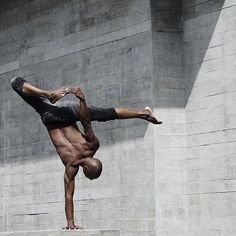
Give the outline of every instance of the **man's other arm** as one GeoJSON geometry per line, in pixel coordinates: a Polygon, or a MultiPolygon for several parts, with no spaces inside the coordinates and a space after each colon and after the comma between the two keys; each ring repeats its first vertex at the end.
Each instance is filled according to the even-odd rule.
{"type": "Polygon", "coordinates": [[[92,129],[91,120],[89,110],[87,106],[87,105],[84,94],[83,93],[79,87],[75,88],[72,88],[73,92],[76,96],[76,97],[80,99],[80,109],[79,113],[81,124],[83,125],[85,136],[86,141],[91,142],[95,139],[95,137],[94,133],[92,129]]]}

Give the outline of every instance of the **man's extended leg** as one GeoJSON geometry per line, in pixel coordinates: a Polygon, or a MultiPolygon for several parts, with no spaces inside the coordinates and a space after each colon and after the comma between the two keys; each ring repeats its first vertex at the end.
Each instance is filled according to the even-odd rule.
{"type": "MultiPolygon", "coordinates": [[[[90,106],[89,109],[92,121],[98,121],[103,122],[118,119],[130,119],[134,118],[143,119],[154,124],[162,124],[162,122],[157,119],[153,113],[153,112],[150,107],[145,107],[144,110],[136,110],[124,108],[101,108],[93,106],[90,106]]],[[[76,90],[76,86],[71,88],[67,88],[69,93],[70,93],[74,94],[76,90]]],[[[78,116],[79,113],[79,106],[77,103],[77,108],[73,109],[76,110],[74,114],[78,116]]],[[[80,121],[79,116],[78,118],[80,121]]]]}
{"type": "Polygon", "coordinates": [[[159,121],[154,115],[150,107],[145,107],[145,109],[140,111],[133,110],[124,108],[117,108],[115,109],[118,116],[118,119],[127,119],[138,118],[146,120],[154,124],[162,124],[162,121],[159,121]]]}
{"type": "MultiPolygon", "coordinates": [[[[48,100],[52,103],[69,93],[74,93],[75,88],[62,88],[55,90],[49,91],[40,89],[33,86],[21,77],[16,78],[12,79],[11,83],[14,90],[30,105],[39,113],[45,125],[52,128],[56,127],[65,126],[76,122],[80,120],[79,113],[79,104],[74,102],[68,102],[70,103],[63,102],[59,105],[55,106],[51,105],[47,100],[48,100]]],[[[120,119],[127,119],[136,118],[143,119],[155,124],[161,124],[162,122],[156,119],[151,109],[147,107],[143,110],[139,111],[123,108],[99,108],[94,106],[90,106],[89,109],[92,121],[96,121],[103,122],[111,120],[120,119]]]]}
{"type": "Polygon", "coordinates": [[[64,127],[68,125],[76,123],[76,117],[73,116],[71,109],[65,106],[52,105],[51,103],[54,102],[67,94],[66,88],[63,88],[51,91],[43,90],[35,87],[28,83],[27,81],[20,77],[16,77],[11,80],[11,84],[13,88],[18,94],[24,100],[38,112],[45,126],[51,125],[49,126],[52,128],[56,126],[59,127],[64,127]]]}
{"type": "Polygon", "coordinates": [[[27,81],[20,77],[16,77],[11,80],[11,84],[13,89],[17,92],[17,94],[31,106],[41,115],[48,109],[53,105],[49,105],[49,101],[45,101],[47,100],[46,95],[47,97],[47,91],[40,90],[34,89],[38,91],[34,93],[33,89],[30,90],[32,91],[27,90],[25,94],[24,90],[29,86],[30,86],[27,81]]]}

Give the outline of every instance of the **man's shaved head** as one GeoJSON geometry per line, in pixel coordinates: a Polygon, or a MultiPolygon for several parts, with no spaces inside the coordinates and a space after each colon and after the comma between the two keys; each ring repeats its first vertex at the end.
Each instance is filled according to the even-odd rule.
{"type": "Polygon", "coordinates": [[[102,165],[101,161],[95,158],[85,158],[83,161],[82,168],[83,166],[83,171],[86,177],[90,179],[90,180],[98,178],[101,174],[102,170],[102,165]]]}

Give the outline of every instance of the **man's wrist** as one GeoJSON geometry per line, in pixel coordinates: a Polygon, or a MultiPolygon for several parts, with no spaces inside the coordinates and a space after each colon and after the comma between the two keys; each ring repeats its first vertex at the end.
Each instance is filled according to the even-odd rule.
{"type": "Polygon", "coordinates": [[[69,93],[74,94],[75,90],[74,92],[74,88],[70,87],[67,87],[66,89],[66,93],[69,94],[69,93]]]}
{"type": "Polygon", "coordinates": [[[80,100],[81,102],[85,102],[85,97],[83,96],[84,97],[78,96],[77,96],[80,100]]]}

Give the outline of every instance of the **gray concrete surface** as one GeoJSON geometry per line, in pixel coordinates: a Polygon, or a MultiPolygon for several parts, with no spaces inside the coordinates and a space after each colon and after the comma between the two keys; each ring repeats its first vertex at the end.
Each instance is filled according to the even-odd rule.
{"type": "MultiPolygon", "coordinates": [[[[1,194],[1,231],[38,230],[54,228],[59,228],[65,225],[63,182],[63,167],[37,114],[21,100],[12,90],[9,83],[12,76],[19,75],[23,76],[33,74],[26,79],[32,83],[46,89],[58,87],[65,85],[80,85],[85,92],[89,103],[99,106],[123,106],[141,109],[151,102],[152,80],[152,54],[150,9],[148,1],[139,0],[125,1],[38,1],[7,1],[1,2],[0,28],[1,62],[0,70],[2,86],[0,87],[1,95],[1,156],[1,194]]],[[[137,121],[116,121],[103,124],[94,124],[94,129],[101,142],[102,146],[96,156],[103,161],[104,169],[100,179],[92,182],[86,180],[82,174],[78,175],[75,196],[75,221],[87,228],[115,228],[120,229],[122,235],[151,235],[155,233],[155,193],[153,155],[143,155],[153,149],[152,132],[152,127],[145,122],[137,121]]]]}
{"type": "Polygon", "coordinates": [[[100,139],[102,146],[97,155],[104,163],[104,170],[101,179],[91,182],[86,180],[82,174],[78,175],[75,197],[75,211],[76,221],[87,228],[112,228],[119,229],[120,235],[129,236],[234,236],[236,232],[235,220],[236,214],[234,205],[236,201],[235,117],[236,5],[236,0],[155,0],[101,0],[9,1],[0,2],[0,175],[0,231],[44,230],[52,228],[59,228],[65,224],[63,192],[63,167],[37,114],[13,93],[9,82],[12,77],[18,75],[24,76],[29,75],[28,80],[33,84],[48,89],[66,85],[79,84],[84,91],[90,104],[101,106],[122,106],[140,109],[149,104],[164,122],[163,126],[153,126],[139,120],[116,121],[105,123],[94,123],[95,132],[100,139]]]}
{"type": "Polygon", "coordinates": [[[187,143],[187,171],[188,217],[189,235],[228,235],[233,236],[236,232],[235,218],[236,214],[235,207],[236,195],[235,188],[236,174],[235,169],[236,165],[235,152],[236,154],[235,135],[236,120],[234,119],[235,115],[235,80],[236,69],[235,65],[236,53],[235,49],[236,43],[235,39],[236,27],[236,1],[207,1],[197,5],[195,1],[184,1],[184,10],[185,14],[184,25],[185,65],[185,78],[188,90],[186,100],[186,121],[187,143]]]}
{"type": "Polygon", "coordinates": [[[34,230],[32,231],[24,231],[6,232],[0,232],[0,236],[43,236],[69,236],[67,235],[74,236],[119,236],[119,231],[115,230],[77,230],[71,231],[73,230],[68,231],[62,230],[34,230]]]}
{"type": "Polygon", "coordinates": [[[187,221],[188,213],[186,193],[186,145],[185,112],[184,106],[185,98],[184,64],[183,49],[184,47],[182,39],[183,30],[182,27],[182,14],[181,16],[182,6],[180,0],[172,1],[151,1],[152,11],[152,28],[153,50],[153,105],[157,113],[164,121],[164,125],[160,127],[154,127],[155,178],[156,198],[156,235],[188,235],[188,228],[187,221]]]}

